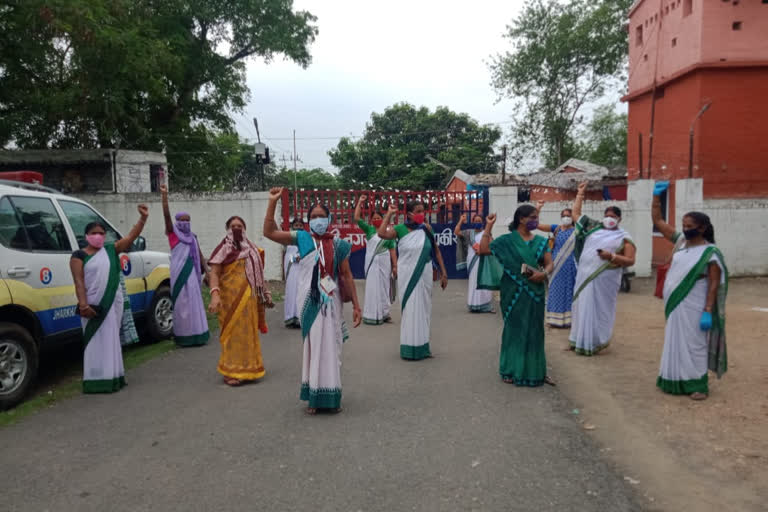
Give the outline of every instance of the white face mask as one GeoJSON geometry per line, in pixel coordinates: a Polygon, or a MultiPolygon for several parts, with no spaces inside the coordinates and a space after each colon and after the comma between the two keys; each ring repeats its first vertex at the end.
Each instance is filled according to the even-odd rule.
{"type": "Polygon", "coordinates": [[[565,226],[569,226],[572,225],[573,221],[572,217],[565,216],[561,218],[561,224],[565,226]]]}
{"type": "Polygon", "coordinates": [[[619,222],[617,218],[611,217],[605,217],[602,222],[604,227],[608,229],[612,229],[616,228],[619,222]]]}

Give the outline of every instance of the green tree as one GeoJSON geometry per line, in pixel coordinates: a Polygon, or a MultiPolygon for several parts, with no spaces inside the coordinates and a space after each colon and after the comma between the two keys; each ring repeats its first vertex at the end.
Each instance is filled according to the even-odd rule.
{"type": "Polygon", "coordinates": [[[602,105],[595,109],[592,119],[586,128],[579,135],[579,141],[578,157],[591,162],[610,167],[627,165],[627,113],[617,113],[613,105],[602,105]]]}
{"type": "Polygon", "coordinates": [[[623,25],[632,0],[569,0],[564,3],[557,0],[528,0],[520,15],[508,26],[506,36],[512,42],[512,49],[493,58],[490,68],[493,84],[499,95],[514,99],[516,114],[512,132],[512,159],[518,164],[523,158],[533,156],[539,158],[549,167],[556,167],[578,150],[573,131],[583,120],[581,113],[584,106],[602,97],[607,88],[617,83],[626,68],[628,41],[623,25]]]}
{"type": "Polygon", "coordinates": [[[329,151],[331,163],[340,169],[339,179],[344,187],[354,187],[360,184],[411,189],[435,188],[441,186],[454,169],[460,169],[470,174],[497,172],[498,160],[494,153],[494,146],[501,136],[500,130],[495,127],[481,126],[466,114],[456,113],[445,107],[439,107],[433,112],[425,107],[418,108],[406,103],[399,103],[387,108],[383,113],[373,113],[362,137],[356,141],[349,138],[342,138],[335,149],[329,151]]]}
{"type": "Polygon", "coordinates": [[[293,188],[295,183],[299,189],[338,189],[340,186],[337,176],[328,172],[321,168],[305,169],[298,169],[294,176],[294,169],[283,167],[276,170],[273,174],[269,175],[267,179],[269,186],[293,188]]]}
{"type": "Polygon", "coordinates": [[[245,61],[251,57],[270,61],[280,55],[305,67],[310,63],[309,47],[317,35],[316,18],[306,11],[293,11],[293,0],[9,0],[0,7],[0,145],[12,142],[23,148],[65,147],[70,148],[113,147],[168,150],[170,163],[182,177],[189,158],[179,158],[190,145],[211,152],[217,147],[206,147],[217,134],[226,134],[233,128],[230,112],[241,111],[250,95],[245,82],[245,61]]]}

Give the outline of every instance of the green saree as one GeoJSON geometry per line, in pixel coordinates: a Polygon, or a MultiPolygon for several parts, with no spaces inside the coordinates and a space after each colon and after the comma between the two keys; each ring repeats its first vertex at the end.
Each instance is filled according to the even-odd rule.
{"type": "Polygon", "coordinates": [[[548,251],[547,240],[540,236],[536,236],[528,242],[524,241],[517,231],[496,238],[491,244],[492,256],[481,256],[477,288],[501,290],[501,305],[504,321],[499,371],[502,378],[520,386],[538,387],[543,384],[546,376],[546,362],[544,346],[545,283],[532,283],[520,273],[523,262],[537,269],[545,252],[548,251]]]}

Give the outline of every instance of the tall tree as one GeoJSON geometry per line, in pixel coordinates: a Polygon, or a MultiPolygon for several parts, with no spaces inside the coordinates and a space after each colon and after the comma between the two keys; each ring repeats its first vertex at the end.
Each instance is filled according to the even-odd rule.
{"type": "Polygon", "coordinates": [[[499,128],[480,125],[466,114],[456,113],[445,107],[439,107],[433,112],[425,107],[418,108],[406,103],[399,103],[387,108],[383,113],[373,113],[362,137],[358,140],[342,138],[335,149],[329,151],[331,163],[340,169],[339,178],[343,185],[353,187],[360,184],[411,189],[435,188],[441,186],[454,169],[460,169],[470,174],[497,172],[498,160],[494,153],[494,146],[501,136],[499,128]]]}
{"type": "Polygon", "coordinates": [[[24,148],[68,147],[81,148],[104,146],[143,149],[168,149],[171,164],[184,163],[172,156],[191,144],[204,145],[211,141],[211,132],[226,134],[233,126],[230,112],[242,111],[249,94],[245,81],[245,61],[251,57],[270,61],[280,55],[306,68],[310,61],[309,47],[317,35],[316,18],[306,11],[294,11],[292,0],[9,0],[0,7],[0,146],[12,141],[24,148]]]}
{"type": "Polygon", "coordinates": [[[595,109],[593,116],[586,128],[578,133],[579,142],[578,156],[591,162],[610,167],[617,166],[625,166],[627,161],[627,113],[617,113],[614,106],[609,104],[600,106],[595,109]]]}
{"type": "Polygon", "coordinates": [[[495,56],[490,65],[493,85],[500,96],[507,96],[515,101],[516,116],[512,136],[513,159],[520,161],[525,157],[536,156],[551,168],[559,165],[577,150],[574,138],[574,130],[583,120],[581,113],[584,106],[602,97],[608,87],[617,83],[626,68],[627,50],[627,35],[623,25],[633,0],[569,0],[564,3],[557,0],[528,0],[520,15],[508,26],[506,36],[512,42],[512,50],[495,56]]]}

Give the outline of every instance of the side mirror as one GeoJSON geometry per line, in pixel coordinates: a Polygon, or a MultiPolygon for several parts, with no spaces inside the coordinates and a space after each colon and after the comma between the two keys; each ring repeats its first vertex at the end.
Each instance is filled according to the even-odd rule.
{"type": "Polygon", "coordinates": [[[146,241],[146,240],[143,236],[139,236],[133,243],[131,248],[131,252],[138,252],[145,251],[147,246],[146,241]]]}

